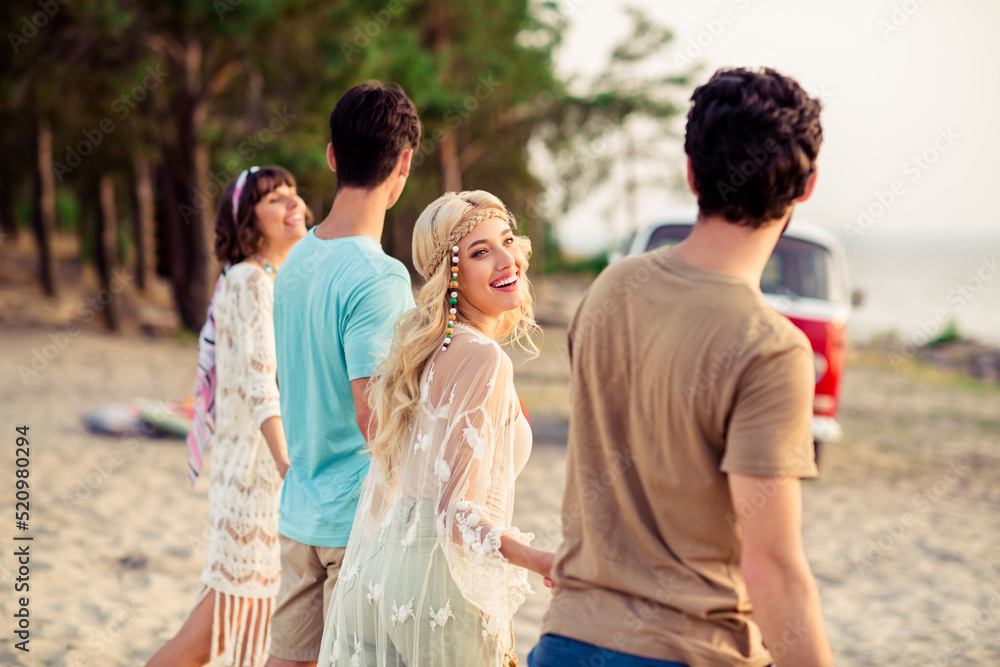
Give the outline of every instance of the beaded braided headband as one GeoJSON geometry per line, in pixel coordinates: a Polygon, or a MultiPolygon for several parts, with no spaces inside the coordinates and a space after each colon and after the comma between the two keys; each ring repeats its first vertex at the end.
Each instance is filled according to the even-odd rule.
{"type": "Polygon", "coordinates": [[[451,234],[443,242],[439,243],[431,260],[427,263],[424,278],[429,280],[449,252],[451,253],[451,277],[449,285],[449,313],[444,342],[442,350],[446,350],[450,344],[453,333],[453,327],[457,319],[457,301],[459,250],[458,241],[467,234],[478,224],[486,219],[495,218],[505,219],[510,225],[511,229],[516,229],[516,221],[508,208],[495,204],[489,204],[477,205],[472,202],[468,202],[474,208],[465,215],[463,219],[451,234]]]}

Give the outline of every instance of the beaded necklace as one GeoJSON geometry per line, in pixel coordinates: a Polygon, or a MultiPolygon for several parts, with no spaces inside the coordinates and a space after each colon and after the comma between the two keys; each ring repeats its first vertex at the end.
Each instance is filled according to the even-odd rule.
{"type": "Polygon", "coordinates": [[[272,263],[258,253],[252,253],[249,257],[260,263],[265,273],[270,274],[276,274],[277,269],[272,263]]]}

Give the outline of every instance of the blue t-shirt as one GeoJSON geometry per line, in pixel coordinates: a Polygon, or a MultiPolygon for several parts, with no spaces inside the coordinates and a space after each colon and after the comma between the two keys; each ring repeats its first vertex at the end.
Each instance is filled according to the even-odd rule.
{"type": "Polygon", "coordinates": [[[369,460],[363,436],[357,424],[350,381],[371,376],[390,341],[395,323],[403,313],[414,306],[409,274],[402,263],[384,253],[380,244],[365,236],[321,240],[311,230],[290,252],[277,275],[274,288],[274,320],[281,412],[291,465],[282,487],[279,529],[282,535],[304,544],[323,547],[346,547],[369,460]]]}

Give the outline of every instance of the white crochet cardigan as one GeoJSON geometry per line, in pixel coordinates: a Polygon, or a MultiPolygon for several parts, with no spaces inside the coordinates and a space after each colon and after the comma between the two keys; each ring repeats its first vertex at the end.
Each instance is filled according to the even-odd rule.
{"type": "MultiPolygon", "coordinates": [[[[259,266],[244,262],[231,267],[215,304],[216,338],[216,430],[211,444],[209,506],[210,521],[206,560],[200,581],[216,593],[216,626],[224,622],[225,648],[242,646],[244,634],[258,616],[269,617],[280,581],[280,555],[278,531],[281,478],[260,427],[266,420],[280,415],[273,322],[273,281],[259,266]],[[260,601],[254,604],[240,604],[239,598],[260,601]]],[[[253,638],[253,656],[226,659],[233,664],[261,664],[268,640],[265,632],[253,638]]],[[[217,644],[220,630],[217,626],[212,636],[217,644]]]]}

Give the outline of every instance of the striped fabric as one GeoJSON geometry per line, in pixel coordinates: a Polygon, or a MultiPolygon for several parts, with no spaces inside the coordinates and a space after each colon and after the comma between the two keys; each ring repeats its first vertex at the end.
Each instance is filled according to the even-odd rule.
{"type": "Polygon", "coordinates": [[[214,316],[214,302],[221,290],[226,273],[231,265],[227,263],[223,268],[215,287],[208,308],[206,321],[200,333],[198,348],[198,367],[194,393],[194,413],[192,426],[187,438],[189,478],[192,487],[202,469],[204,452],[209,441],[214,434],[215,422],[216,356],[216,330],[214,316]]]}

